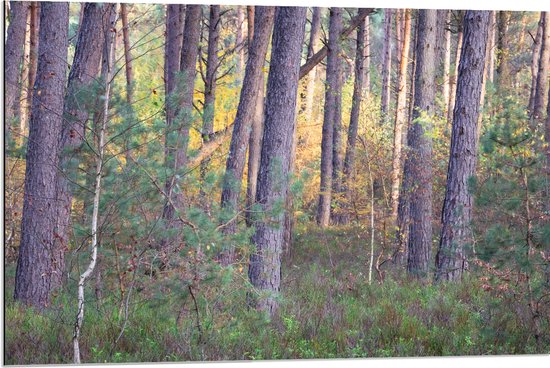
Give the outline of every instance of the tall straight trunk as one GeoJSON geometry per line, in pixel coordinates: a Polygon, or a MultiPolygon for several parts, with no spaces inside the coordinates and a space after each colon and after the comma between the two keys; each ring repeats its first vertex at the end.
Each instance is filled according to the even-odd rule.
{"type": "Polygon", "coordinates": [[[494,75],[496,55],[496,33],[497,27],[496,18],[497,12],[493,10],[490,16],[490,26],[489,30],[490,38],[490,48],[489,61],[488,74],[487,78],[492,84],[494,81],[494,75]]]}
{"type": "Polygon", "coordinates": [[[463,34],[462,25],[459,26],[457,41],[457,47],[455,57],[455,69],[453,74],[450,79],[450,90],[449,99],[447,105],[448,106],[447,111],[447,120],[449,124],[453,121],[454,110],[457,88],[457,81],[458,75],[459,63],[461,56],[462,49],[463,43],[463,34]]]}
{"type": "Polygon", "coordinates": [[[506,89],[511,86],[510,73],[510,40],[509,27],[511,16],[511,11],[499,11],[497,19],[498,23],[497,36],[497,45],[498,49],[497,58],[497,75],[498,89],[501,90],[506,89]]]}
{"type": "Polygon", "coordinates": [[[490,11],[466,11],[464,19],[464,42],[459,67],[456,100],[452,129],[450,155],[444,204],[443,206],[441,235],[436,260],[435,281],[455,281],[460,279],[464,270],[467,266],[466,247],[472,244],[472,231],[471,226],[473,199],[470,190],[470,181],[475,174],[477,150],[476,141],[476,126],[478,118],[487,39],[490,11]]]}
{"type": "Polygon", "coordinates": [[[382,120],[384,121],[389,113],[390,100],[391,92],[390,88],[391,84],[391,55],[392,49],[391,45],[392,31],[391,23],[392,9],[385,9],[384,28],[383,62],[382,69],[382,80],[381,103],[381,112],[382,120]]]}
{"type": "MultiPolygon", "coordinates": [[[[194,85],[200,33],[201,5],[187,5],[185,12],[185,22],[183,32],[183,42],[181,48],[181,57],[179,62],[179,70],[173,70],[180,73],[176,77],[174,88],[169,92],[167,104],[173,104],[174,112],[173,119],[170,124],[167,120],[166,153],[165,164],[170,173],[166,179],[166,193],[168,197],[163,213],[163,219],[168,222],[168,227],[179,228],[179,222],[175,223],[175,212],[184,210],[185,201],[181,183],[177,179],[186,166],[187,162],[187,150],[189,142],[189,131],[194,119],[193,105],[194,85]]],[[[179,48],[179,37],[176,36],[174,40],[178,43],[169,47],[179,48]]],[[[180,57],[179,54],[167,55],[167,59],[180,57]]],[[[178,17],[177,9],[174,13],[174,22],[178,17]]],[[[171,59],[165,63],[176,64],[171,59]]],[[[173,21],[168,16],[167,21],[173,21]]],[[[182,28],[176,28],[176,33],[182,28]]],[[[171,66],[167,69],[172,72],[171,66]]]]}
{"type": "Polygon", "coordinates": [[[447,112],[450,90],[449,86],[450,70],[451,48],[451,34],[450,30],[451,14],[451,10],[438,10],[437,29],[437,34],[438,40],[437,42],[439,50],[439,57],[443,65],[440,76],[443,105],[443,112],[444,116],[447,116],[447,112]]]}
{"type": "Polygon", "coordinates": [[[41,22],[37,79],[35,85],[27,151],[24,192],[24,202],[21,226],[21,238],[17,263],[14,298],[22,303],[41,309],[49,305],[51,300],[51,292],[62,285],[62,276],[64,272],[64,249],[58,247],[55,241],[56,210],[55,204],[56,194],[55,178],[57,173],[56,169],[59,163],[58,142],[62,127],[63,105],[68,45],[69,3],[52,3],[46,2],[41,4],[41,22]]]}
{"type": "Polygon", "coordinates": [[[80,149],[84,141],[87,122],[89,117],[89,112],[96,106],[81,100],[81,93],[95,85],[103,50],[105,35],[109,32],[110,15],[113,10],[113,4],[86,3],[84,6],[82,22],[78,35],[73,62],[68,78],[67,91],[64,102],[64,120],[62,125],[61,136],[59,140],[60,152],[60,171],[56,177],[57,207],[57,239],[60,247],[67,247],[71,231],[71,212],[74,188],[71,183],[75,183],[80,159],[80,149]]]}
{"type": "Polygon", "coordinates": [[[403,47],[403,39],[404,41],[403,33],[404,29],[401,22],[404,16],[404,9],[395,9],[395,34],[396,32],[395,41],[395,64],[400,66],[401,59],[401,55],[403,47]]]}
{"type": "MultiPolygon", "coordinates": [[[[311,22],[310,34],[308,47],[307,58],[311,58],[319,47],[320,39],[320,32],[321,8],[317,7],[314,7],[311,22]]],[[[309,73],[307,83],[306,89],[305,104],[305,115],[307,119],[312,120],[313,105],[315,88],[315,83],[317,76],[316,68],[312,68],[314,69],[309,73]]]]}
{"type": "Polygon", "coordinates": [[[122,23],[123,29],[122,28],[123,33],[124,53],[125,61],[126,83],[126,95],[128,104],[132,106],[133,100],[133,75],[132,58],[130,48],[131,48],[130,43],[129,32],[128,15],[127,4],[121,3],[120,11],[120,15],[122,23]]]}
{"type": "Polygon", "coordinates": [[[241,76],[243,72],[244,66],[244,58],[243,35],[243,29],[244,17],[243,6],[237,6],[237,21],[236,34],[237,60],[237,75],[241,76]]]}
{"type": "Polygon", "coordinates": [[[21,116],[20,127],[20,133],[22,137],[25,133],[28,126],[28,120],[30,117],[30,112],[32,108],[32,91],[36,79],[37,67],[38,43],[38,37],[40,13],[40,2],[35,1],[31,2],[29,18],[30,24],[29,26],[30,30],[30,35],[29,39],[30,45],[27,71],[26,84],[27,91],[26,96],[26,109],[27,116],[21,116]]]}
{"type": "Polygon", "coordinates": [[[395,120],[392,165],[392,184],[391,195],[392,219],[395,221],[397,217],[402,166],[402,151],[403,129],[405,125],[407,111],[406,107],[407,99],[407,68],[409,61],[410,35],[411,27],[411,19],[410,10],[406,10],[405,15],[405,27],[403,36],[404,40],[402,51],[397,90],[397,100],[395,120]]]}
{"type": "Polygon", "coordinates": [[[365,20],[364,43],[364,55],[365,53],[364,62],[364,66],[363,68],[365,76],[363,86],[364,84],[364,91],[366,92],[366,96],[370,95],[371,87],[371,75],[370,71],[371,63],[371,51],[370,44],[371,40],[370,35],[370,18],[366,16],[365,20]]]}
{"type": "Polygon", "coordinates": [[[537,77],[537,84],[535,92],[533,112],[533,116],[536,120],[543,119],[544,116],[545,100],[548,94],[548,79],[550,67],[550,19],[549,12],[544,12],[542,36],[537,77]]]}
{"type": "MultiPolygon", "coordinates": [[[[355,149],[357,138],[361,103],[363,96],[365,80],[364,65],[364,61],[366,57],[365,45],[369,42],[365,39],[368,32],[368,16],[359,27],[357,31],[354,84],[352,103],[348,133],[346,153],[344,161],[342,189],[343,195],[345,197],[344,206],[347,206],[351,200],[351,191],[349,186],[352,182],[355,163],[355,149]]],[[[345,224],[349,223],[349,214],[346,210],[340,217],[340,223],[345,224]]]]}
{"type": "Polygon", "coordinates": [[[533,114],[535,100],[535,96],[537,87],[537,78],[539,67],[539,62],[541,49],[543,28],[544,24],[544,12],[541,12],[540,18],[538,24],[536,36],[532,48],[531,73],[531,85],[529,102],[528,107],[531,117],[533,114]]]}
{"type": "MultiPolygon", "coordinates": [[[[255,32],[249,48],[249,57],[247,63],[236,116],[234,121],[232,135],[223,183],[221,198],[221,207],[226,213],[226,220],[233,218],[239,210],[239,200],[247,149],[252,121],[256,113],[258,92],[263,86],[263,69],[268,46],[273,27],[275,8],[259,6],[256,10],[255,18],[255,32]]],[[[234,250],[230,248],[225,250],[221,256],[221,263],[227,265],[233,261],[234,250]]],[[[236,233],[237,222],[234,218],[223,228],[226,234],[236,233]]]]}
{"type": "MultiPolygon", "coordinates": [[[[283,254],[288,260],[291,256],[292,250],[293,232],[295,223],[294,219],[294,215],[293,194],[291,193],[290,180],[287,189],[285,203],[285,210],[283,224],[284,229],[282,251],[283,249],[283,254]]],[[[297,143],[296,135],[297,131],[297,122],[294,126],[291,151],[288,170],[289,180],[291,179],[294,172],[295,167],[297,143]]]]}
{"type": "Polygon", "coordinates": [[[22,64],[27,20],[29,8],[29,2],[15,1],[10,1],[10,23],[8,27],[5,46],[4,65],[4,72],[5,80],[4,91],[5,95],[4,106],[5,115],[4,117],[5,141],[8,142],[11,136],[10,133],[14,118],[18,118],[20,105],[19,101],[20,81],[20,68],[22,64]]]}
{"type": "Polygon", "coordinates": [[[426,276],[429,270],[429,261],[431,257],[432,231],[432,184],[433,180],[432,165],[432,142],[430,134],[435,108],[436,34],[437,10],[419,10],[416,50],[416,65],[414,87],[415,92],[413,113],[408,135],[408,152],[405,167],[405,181],[410,186],[406,189],[408,193],[410,221],[408,235],[408,254],[407,269],[409,273],[421,277],[426,276]]]}
{"type": "MultiPolygon", "coordinates": [[[[259,170],[261,150],[261,146],[263,131],[263,119],[264,97],[265,81],[264,74],[262,73],[259,88],[257,92],[255,113],[253,117],[248,147],[248,173],[247,177],[246,212],[246,221],[248,226],[251,226],[253,214],[250,210],[255,201],[257,186],[257,179],[259,170]]],[[[252,42],[254,31],[254,24],[255,10],[253,6],[248,6],[248,40],[249,46],[252,42]]]]}
{"type": "Polygon", "coordinates": [[[267,90],[264,139],[262,144],[261,167],[258,183],[257,201],[268,218],[266,221],[257,221],[256,231],[252,238],[256,251],[251,254],[248,274],[251,284],[261,293],[254,302],[256,309],[263,311],[273,317],[277,311],[278,305],[276,298],[281,286],[281,258],[283,235],[283,223],[284,213],[276,210],[277,203],[284,203],[288,185],[288,174],[294,130],[301,51],[304,34],[307,7],[278,7],[276,14],[267,90]]]}
{"type": "Polygon", "coordinates": [[[337,100],[341,99],[339,75],[341,67],[341,61],[338,56],[340,49],[339,35],[341,30],[341,8],[330,8],[330,15],[328,50],[326,73],[324,116],[322,132],[321,155],[321,175],[319,201],[317,213],[317,223],[322,227],[328,226],[330,218],[333,181],[334,130],[335,125],[337,100]]]}

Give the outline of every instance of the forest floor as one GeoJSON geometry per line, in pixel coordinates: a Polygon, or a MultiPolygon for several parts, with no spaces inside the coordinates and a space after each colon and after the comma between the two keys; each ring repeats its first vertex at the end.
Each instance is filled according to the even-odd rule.
{"type": "MultiPolygon", "coordinates": [[[[81,339],[82,360],[87,363],[216,360],[431,356],[550,353],[550,342],[536,341],[521,305],[513,304],[507,296],[485,291],[474,269],[461,283],[437,285],[410,279],[395,266],[389,266],[384,281],[380,282],[374,270],[372,284],[368,282],[370,236],[367,230],[359,227],[341,227],[321,230],[312,225],[298,225],[295,234],[293,253],[283,264],[282,292],[278,317],[270,321],[246,306],[246,270],[234,270],[237,276],[223,283],[214,280],[206,283],[193,294],[195,303],[183,290],[148,292],[147,285],[137,288],[129,306],[129,316],[126,325],[114,293],[97,299],[91,289],[81,339]]],[[[40,315],[13,302],[14,265],[5,265],[5,364],[72,363],[72,335],[75,312],[75,289],[70,287],[60,295],[46,313],[40,315]]]]}

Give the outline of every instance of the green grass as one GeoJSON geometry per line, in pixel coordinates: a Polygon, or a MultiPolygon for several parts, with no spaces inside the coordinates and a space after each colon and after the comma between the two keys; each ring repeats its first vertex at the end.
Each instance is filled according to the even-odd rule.
{"type": "MultiPolygon", "coordinates": [[[[529,324],[505,298],[498,298],[482,289],[475,275],[470,274],[462,283],[438,285],[408,279],[400,270],[390,268],[382,285],[376,280],[368,285],[368,234],[358,228],[339,228],[322,231],[306,226],[298,226],[292,257],[284,263],[280,314],[271,321],[246,306],[246,269],[228,281],[216,280],[201,287],[196,294],[199,312],[199,330],[193,303],[183,287],[154,292],[160,286],[152,282],[136,289],[130,305],[130,316],[122,338],[114,344],[124,322],[118,315],[116,288],[105,279],[105,292],[101,301],[96,300],[92,290],[88,290],[86,311],[81,340],[82,361],[87,363],[267,359],[325,358],[550,353],[549,336],[544,335],[538,347],[529,324]]],[[[41,315],[14,303],[12,298],[14,270],[11,265],[6,269],[5,344],[5,364],[72,363],[72,331],[75,313],[75,291],[73,285],[56,298],[51,308],[41,315]]]]}

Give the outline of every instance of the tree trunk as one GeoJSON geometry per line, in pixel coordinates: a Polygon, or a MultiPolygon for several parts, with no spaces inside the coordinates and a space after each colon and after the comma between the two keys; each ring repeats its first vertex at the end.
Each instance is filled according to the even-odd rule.
{"type": "Polygon", "coordinates": [[[455,69],[453,74],[450,79],[450,90],[449,99],[447,105],[448,106],[447,111],[447,121],[449,125],[453,120],[454,107],[455,103],[457,87],[457,81],[458,75],[459,63],[461,56],[462,49],[463,43],[463,36],[462,25],[459,25],[457,40],[457,47],[455,61],[455,69]]]}
{"type": "MultiPolygon", "coordinates": [[[[307,58],[310,58],[315,54],[315,50],[317,50],[320,42],[320,34],[321,8],[318,7],[314,7],[311,22],[310,35],[308,47],[307,58]]],[[[306,91],[305,102],[305,115],[307,119],[312,120],[313,105],[315,88],[315,83],[317,75],[315,67],[312,71],[308,76],[306,91]]]]}
{"type": "Polygon", "coordinates": [[[371,40],[370,35],[370,18],[366,16],[365,20],[365,24],[364,29],[365,27],[364,53],[365,57],[364,58],[364,65],[363,69],[365,74],[363,86],[367,97],[370,93],[371,87],[371,75],[370,70],[371,62],[371,58],[370,51],[371,53],[370,44],[371,40]]]}
{"type": "Polygon", "coordinates": [[[28,126],[28,121],[32,107],[32,92],[36,78],[37,68],[38,42],[38,37],[40,13],[40,2],[35,1],[31,2],[30,13],[30,44],[28,64],[28,71],[26,83],[27,87],[26,100],[26,116],[21,116],[20,131],[21,136],[24,136],[28,126]]]}
{"type": "MultiPolygon", "coordinates": [[[[246,156],[247,145],[249,140],[251,126],[256,110],[258,91],[262,88],[263,80],[263,69],[268,46],[273,27],[275,7],[257,7],[255,17],[255,30],[252,42],[249,49],[249,57],[247,63],[236,116],[233,126],[233,130],[223,183],[221,198],[221,206],[225,212],[223,222],[233,218],[239,209],[239,199],[246,156]]],[[[221,256],[221,262],[226,265],[232,263],[235,251],[229,247],[221,256]]],[[[230,221],[228,225],[223,228],[226,234],[236,233],[237,222],[235,219],[230,221]]]]}
{"type": "Polygon", "coordinates": [[[447,111],[450,91],[449,86],[450,69],[451,47],[451,34],[450,30],[451,14],[451,10],[438,10],[437,21],[437,42],[439,50],[439,58],[438,63],[442,61],[443,67],[439,78],[441,81],[442,98],[444,102],[443,107],[443,111],[444,116],[447,116],[448,111],[447,111]]]}
{"type": "Polygon", "coordinates": [[[42,4],[37,79],[35,85],[27,151],[24,193],[24,204],[21,229],[21,239],[17,264],[14,298],[26,304],[42,309],[50,304],[51,291],[61,286],[64,269],[64,249],[56,245],[55,238],[56,206],[55,208],[56,190],[55,179],[59,158],[58,142],[62,127],[63,104],[68,46],[69,3],[52,3],[46,2],[42,4]]]}
{"type": "Polygon", "coordinates": [[[531,116],[533,116],[534,107],[536,90],[537,90],[537,77],[539,66],[539,61],[541,49],[543,28],[544,24],[544,12],[541,12],[540,18],[538,24],[536,36],[532,48],[531,73],[531,85],[529,102],[528,106],[528,110],[531,116]]]}
{"type": "Polygon", "coordinates": [[[499,11],[498,16],[498,24],[497,45],[498,49],[497,58],[497,65],[498,89],[502,91],[510,86],[511,82],[510,77],[510,37],[508,29],[510,24],[511,12],[509,11],[499,11]]]}
{"type": "MultiPolygon", "coordinates": [[[[244,14],[242,6],[237,6],[237,17],[236,40],[236,44],[238,60],[237,61],[237,75],[242,76],[243,71],[244,67],[244,53],[243,36],[243,32],[244,14]]],[[[248,46],[250,49],[250,44],[248,46]]]]}
{"type": "Polygon", "coordinates": [[[490,36],[490,52],[489,57],[488,80],[492,83],[494,82],[495,58],[496,58],[495,54],[496,42],[496,28],[497,30],[496,21],[496,16],[497,12],[493,10],[490,17],[490,26],[489,30],[490,36]]]}
{"type": "Polygon", "coordinates": [[[400,64],[399,77],[397,89],[398,93],[397,98],[394,132],[392,167],[392,189],[391,194],[392,218],[394,222],[397,218],[402,166],[402,149],[403,131],[406,121],[406,115],[407,111],[406,107],[407,97],[407,69],[409,61],[410,36],[411,24],[410,10],[406,10],[405,15],[404,44],[403,42],[402,54],[400,58],[400,64]]]}
{"type": "Polygon", "coordinates": [[[72,183],[76,181],[77,170],[80,162],[80,149],[85,139],[85,133],[89,112],[96,107],[79,99],[80,91],[89,89],[95,84],[103,51],[105,32],[109,30],[109,19],[113,8],[112,4],[103,5],[95,3],[86,3],[84,7],[82,23],[80,27],[72,66],[68,78],[67,91],[64,102],[64,119],[59,142],[60,148],[60,166],[61,170],[56,177],[56,189],[58,198],[57,205],[57,239],[60,247],[67,247],[69,242],[73,193],[72,183]]]}
{"type": "Polygon", "coordinates": [[[542,36],[537,78],[537,84],[535,92],[533,114],[534,119],[539,120],[544,118],[544,114],[545,100],[548,94],[548,80],[550,65],[550,21],[548,12],[544,12],[542,36]]]}
{"type": "Polygon", "coordinates": [[[29,2],[14,1],[10,1],[10,22],[7,32],[7,37],[5,45],[4,66],[5,85],[4,88],[5,98],[4,105],[5,111],[4,122],[5,142],[8,143],[11,138],[11,129],[13,124],[13,120],[19,117],[20,113],[19,93],[20,89],[20,68],[22,63],[28,10],[29,10],[29,2]]]}
{"type": "Polygon", "coordinates": [[[391,50],[392,52],[391,41],[392,36],[391,33],[392,29],[391,24],[392,9],[385,9],[384,28],[385,26],[384,34],[383,57],[382,74],[382,80],[381,113],[382,121],[384,121],[389,113],[390,100],[391,92],[390,88],[391,84],[391,50]]]}
{"type": "Polygon", "coordinates": [[[408,134],[408,149],[405,167],[405,176],[411,176],[404,179],[404,183],[408,183],[408,188],[403,188],[408,191],[410,221],[408,235],[408,254],[407,269],[410,274],[421,277],[426,276],[429,270],[429,261],[431,257],[432,231],[432,184],[433,180],[432,165],[432,142],[430,133],[432,129],[435,110],[436,33],[437,10],[420,10],[417,30],[415,83],[414,88],[415,93],[412,120],[408,134]]]}
{"type": "Polygon", "coordinates": [[[129,105],[133,105],[133,77],[132,58],[130,49],[129,26],[127,17],[128,13],[127,8],[127,4],[121,2],[120,14],[122,22],[123,30],[122,28],[123,33],[124,53],[125,60],[126,82],[126,91],[127,101],[129,105]]]}
{"type": "Polygon", "coordinates": [[[307,7],[277,7],[267,90],[265,117],[265,128],[258,184],[257,201],[268,218],[267,222],[259,221],[256,225],[256,231],[252,238],[256,251],[250,256],[249,278],[251,283],[260,293],[254,304],[257,309],[268,313],[271,317],[276,313],[278,305],[276,298],[281,286],[281,258],[283,235],[283,224],[284,212],[276,209],[277,203],[285,201],[288,185],[288,173],[294,129],[301,51],[304,34],[307,7]]]}
{"type": "Polygon", "coordinates": [[[317,223],[322,227],[328,226],[330,218],[333,181],[334,149],[333,151],[335,125],[337,105],[339,99],[341,102],[341,85],[339,79],[341,65],[341,61],[339,57],[340,47],[339,35],[341,31],[341,8],[330,8],[330,16],[328,50],[326,78],[324,118],[322,132],[321,155],[321,176],[319,202],[317,213],[317,223]]]}
{"type": "Polygon", "coordinates": [[[456,101],[452,129],[451,144],[445,197],[442,215],[442,226],[439,247],[436,259],[436,270],[435,277],[436,281],[455,281],[460,279],[464,270],[467,266],[466,246],[471,245],[472,239],[471,219],[473,200],[470,190],[470,181],[475,174],[477,150],[476,143],[476,126],[478,118],[487,39],[490,11],[467,11],[464,18],[464,44],[459,66],[456,101]]]}
{"type": "MultiPolygon", "coordinates": [[[[357,37],[355,63],[355,67],[354,86],[348,133],[346,153],[344,161],[342,190],[344,198],[344,207],[348,206],[351,200],[351,191],[349,186],[352,182],[355,163],[355,148],[358,131],[359,117],[365,82],[364,61],[368,56],[366,53],[365,46],[369,41],[365,39],[368,32],[368,16],[360,26],[357,31],[357,37]]],[[[340,224],[349,224],[349,214],[346,210],[341,216],[340,224]]]]}

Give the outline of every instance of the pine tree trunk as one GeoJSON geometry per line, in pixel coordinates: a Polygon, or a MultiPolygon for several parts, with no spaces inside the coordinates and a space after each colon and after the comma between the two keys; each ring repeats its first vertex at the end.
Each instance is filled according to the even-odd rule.
{"type": "MultiPolygon", "coordinates": [[[[255,17],[255,30],[253,39],[249,49],[249,55],[239,101],[237,112],[233,126],[233,130],[228,157],[226,163],[226,170],[224,178],[221,199],[221,205],[226,213],[225,220],[232,219],[239,209],[239,200],[247,149],[252,121],[256,113],[258,91],[262,88],[263,80],[263,69],[269,41],[272,31],[275,11],[274,7],[257,7],[255,17]]],[[[234,250],[230,248],[225,250],[221,257],[222,264],[231,264],[234,256],[234,250]]],[[[224,229],[225,234],[235,233],[237,226],[236,220],[232,220],[224,229]]]]}
{"type": "Polygon", "coordinates": [[[329,36],[326,75],[325,101],[323,127],[322,132],[321,155],[321,176],[319,202],[317,213],[317,223],[322,227],[328,226],[330,220],[333,179],[334,152],[333,147],[337,104],[341,97],[341,93],[339,77],[341,65],[341,61],[338,55],[340,48],[339,36],[341,29],[341,8],[331,8],[330,13],[329,36]]]}
{"type": "Polygon", "coordinates": [[[250,256],[249,278],[251,283],[260,293],[254,304],[258,310],[266,312],[272,317],[279,307],[276,298],[281,286],[281,254],[282,250],[284,213],[274,209],[279,201],[284,202],[288,187],[288,174],[294,129],[302,42],[303,41],[307,7],[278,7],[276,13],[266,99],[265,122],[265,129],[258,182],[257,200],[268,218],[267,222],[259,221],[256,225],[256,231],[252,238],[256,251],[250,256]]]}
{"type": "Polygon", "coordinates": [[[447,119],[449,125],[453,120],[454,107],[455,103],[457,88],[457,83],[459,64],[460,59],[463,45],[463,35],[462,26],[460,24],[457,39],[457,47],[455,57],[455,67],[454,74],[450,78],[450,88],[449,99],[447,105],[447,119]]]}
{"type": "Polygon", "coordinates": [[[364,65],[363,69],[365,74],[363,86],[364,86],[364,91],[366,96],[370,95],[371,87],[371,75],[370,71],[371,63],[371,53],[370,44],[371,40],[370,35],[370,18],[366,16],[365,21],[365,31],[364,52],[365,56],[364,61],[364,65]]]}
{"type": "Polygon", "coordinates": [[[385,9],[384,28],[385,26],[384,35],[383,55],[382,76],[382,80],[381,113],[382,121],[384,121],[389,113],[390,100],[391,92],[390,94],[391,78],[391,59],[392,61],[391,53],[392,49],[391,45],[392,31],[391,23],[392,9],[385,9]]]}
{"type": "Polygon", "coordinates": [[[497,31],[496,16],[497,12],[493,10],[490,16],[490,26],[489,30],[490,38],[490,53],[489,57],[488,80],[492,83],[494,83],[494,76],[496,53],[495,54],[496,44],[496,29],[497,31]]]}
{"type": "Polygon", "coordinates": [[[26,116],[21,115],[20,128],[20,135],[24,136],[28,127],[28,121],[30,117],[30,113],[32,108],[32,92],[36,78],[37,66],[38,44],[38,37],[40,13],[40,2],[35,1],[31,3],[29,19],[30,17],[30,35],[29,39],[30,45],[28,62],[26,82],[26,86],[27,90],[25,104],[26,102],[26,116]]]}
{"type": "MultiPolygon", "coordinates": [[[[351,200],[351,191],[349,187],[353,180],[353,175],[355,163],[355,148],[357,139],[359,120],[360,109],[363,95],[365,80],[364,65],[364,61],[367,57],[365,46],[368,42],[365,37],[368,33],[368,16],[364,23],[360,25],[357,31],[356,53],[355,60],[355,67],[354,86],[348,133],[346,153],[344,161],[342,190],[344,198],[344,207],[348,207],[351,200]]],[[[349,224],[349,212],[345,211],[341,216],[340,221],[341,224],[349,224]]]]}
{"type": "MultiPolygon", "coordinates": [[[[244,14],[242,6],[237,6],[237,17],[236,40],[236,45],[238,58],[237,65],[237,75],[242,76],[244,68],[244,55],[243,36],[243,32],[244,14]]],[[[250,49],[250,44],[248,46],[250,49]]]]}
{"type": "MultiPolygon", "coordinates": [[[[309,40],[307,58],[311,58],[315,53],[315,50],[317,50],[320,42],[320,28],[321,12],[321,8],[317,7],[314,7],[311,22],[310,36],[309,40]]],[[[316,68],[312,68],[314,69],[308,74],[307,86],[306,88],[305,115],[307,119],[312,120],[313,105],[315,88],[315,83],[317,76],[316,68]]]]}
{"type": "Polygon", "coordinates": [[[126,91],[127,101],[129,105],[133,105],[133,75],[132,58],[130,49],[129,26],[127,16],[128,16],[127,5],[128,4],[122,3],[120,5],[120,13],[123,29],[122,28],[123,33],[124,53],[125,61],[126,83],[126,91]]]}
{"type": "Polygon", "coordinates": [[[398,90],[395,120],[392,165],[392,187],[391,194],[392,218],[394,222],[397,218],[400,186],[401,182],[402,160],[402,151],[403,129],[405,127],[407,108],[406,110],[407,94],[407,69],[409,61],[410,35],[411,25],[410,14],[410,10],[406,10],[405,15],[405,27],[403,36],[404,40],[400,61],[399,79],[397,89],[398,90]]]}
{"type": "Polygon", "coordinates": [[[464,18],[464,45],[459,66],[456,100],[452,129],[451,144],[445,198],[443,207],[441,236],[436,261],[435,281],[455,281],[460,279],[464,270],[467,266],[467,247],[471,245],[472,239],[471,219],[473,200],[470,190],[470,181],[475,174],[477,150],[476,143],[476,127],[479,111],[479,103],[481,91],[490,12],[486,11],[467,11],[464,18]]]}
{"type": "Polygon", "coordinates": [[[498,21],[497,44],[498,49],[497,58],[497,75],[498,89],[502,91],[511,86],[510,73],[510,40],[509,27],[511,15],[511,11],[499,11],[498,16],[498,21]]]}
{"type": "Polygon", "coordinates": [[[27,19],[27,15],[29,10],[29,2],[15,1],[10,1],[10,23],[7,30],[7,35],[4,53],[4,72],[5,80],[4,91],[5,95],[4,106],[5,110],[4,122],[5,142],[8,143],[11,138],[11,130],[14,119],[19,118],[20,108],[19,98],[20,88],[20,73],[23,56],[27,19]]]}
{"type": "Polygon", "coordinates": [[[542,35],[537,77],[537,83],[535,91],[533,114],[534,119],[539,120],[544,118],[544,114],[545,100],[548,94],[548,80],[550,65],[550,19],[549,12],[544,12],[542,35]]]}
{"type": "Polygon", "coordinates": [[[416,51],[416,63],[414,93],[414,103],[412,119],[408,134],[408,146],[407,159],[405,165],[405,176],[411,176],[403,180],[409,184],[408,191],[410,221],[408,235],[408,254],[407,269],[410,274],[421,277],[426,276],[429,270],[429,261],[431,257],[432,231],[432,184],[433,180],[432,165],[432,142],[430,132],[432,128],[435,109],[436,34],[437,10],[419,10],[416,51]]]}
{"type": "Polygon", "coordinates": [[[447,101],[449,101],[449,97],[450,91],[449,86],[450,70],[451,48],[451,33],[449,29],[451,18],[451,10],[438,10],[437,29],[437,42],[439,50],[439,57],[443,65],[440,76],[441,84],[442,98],[444,102],[443,113],[445,117],[447,114],[447,101]]]}
{"type": "Polygon", "coordinates": [[[541,49],[544,18],[544,12],[541,12],[540,18],[538,24],[536,36],[532,48],[531,73],[531,85],[529,102],[528,106],[528,110],[531,116],[533,116],[535,97],[537,86],[537,77],[539,66],[539,61],[541,49]]]}
{"type": "Polygon", "coordinates": [[[24,204],[21,229],[21,239],[17,264],[14,298],[22,303],[42,309],[50,304],[52,291],[62,285],[62,276],[64,272],[64,249],[57,246],[55,241],[56,209],[55,203],[56,195],[56,171],[59,161],[58,139],[61,134],[63,119],[63,104],[68,46],[69,3],[50,3],[46,2],[42,4],[37,80],[35,85],[27,151],[24,193],[24,204]]]}

